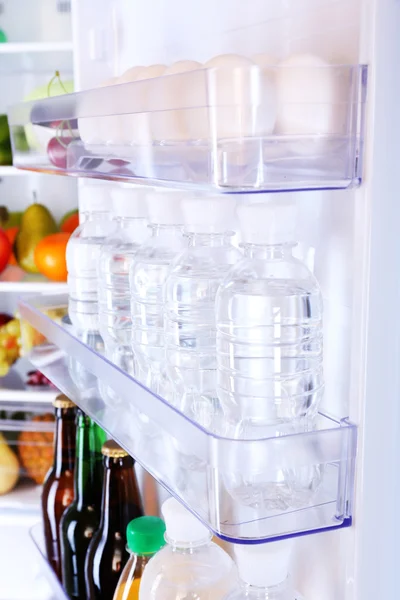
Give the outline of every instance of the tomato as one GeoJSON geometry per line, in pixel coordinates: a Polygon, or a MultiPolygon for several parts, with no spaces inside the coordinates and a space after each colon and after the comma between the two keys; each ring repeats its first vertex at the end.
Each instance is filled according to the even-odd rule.
{"type": "MultiPolygon", "coordinates": [[[[19,230],[19,226],[14,226],[16,227],[11,227],[5,230],[5,232],[11,244],[11,246],[13,246],[16,236],[19,230]]],[[[8,264],[12,265],[16,265],[18,264],[15,257],[14,253],[12,252],[8,262],[8,264]]]]}
{"type": "Polygon", "coordinates": [[[66,254],[66,247],[71,234],[70,233],[60,232],[48,236],[42,239],[37,245],[34,252],[34,257],[35,263],[40,273],[45,276],[54,281],[58,281],[62,282],[67,281],[66,254]]]}
{"type": "Polygon", "coordinates": [[[10,257],[12,253],[12,246],[10,241],[7,236],[6,232],[0,228],[0,273],[3,272],[9,261],[10,257]]]}
{"type": "Polygon", "coordinates": [[[68,233],[73,233],[79,225],[79,210],[74,210],[64,216],[60,224],[60,231],[68,233]]]}

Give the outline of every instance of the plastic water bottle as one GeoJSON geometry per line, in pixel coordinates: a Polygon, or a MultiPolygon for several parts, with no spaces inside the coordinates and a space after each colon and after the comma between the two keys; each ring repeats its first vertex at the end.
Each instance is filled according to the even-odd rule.
{"type": "Polygon", "coordinates": [[[129,272],[135,256],[140,246],[149,235],[147,215],[146,195],[148,191],[142,188],[119,188],[112,191],[113,206],[116,223],[116,230],[105,240],[101,250],[98,267],[99,271],[99,324],[100,332],[105,344],[105,356],[129,374],[134,375],[133,353],[131,344],[132,330],[130,299],[129,272]]]}
{"type": "Polygon", "coordinates": [[[98,276],[97,267],[102,245],[107,237],[115,228],[115,223],[112,219],[112,206],[109,188],[97,185],[82,187],[80,199],[84,207],[83,213],[84,217],[83,222],[72,234],[67,245],[66,256],[68,275],[69,307],[69,316],[77,331],[91,331],[98,332],[99,328],[98,309],[98,276]]]}
{"type": "Polygon", "coordinates": [[[199,600],[221,600],[236,584],[236,571],[234,563],[228,554],[221,548],[211,541],[212,535],[202,523],[174,499],[170,498],[162,505],[162,512],[166,525],[166,538],[167,544],[148,563],[143,573],[139,593],[139,600],[172,600],[189,598],[199,600]]]}
{"type": "Polygon", "coordinates": [[[163,286],[171,263],[187,242],[183,235],[183,220],[181,210],[181,194],[170,192],[150,193],[147,203],[151,234],[137,252],[130,271],[131,308],[132,328],[132,346],[135,362],[138,368],[136,377],[150,389],[161,395],[165,395],[165,354],[164,331],[163,298],[163,286]]]}
{"type": "Polygon", "coordinates": [[[290,539],[271,543],[255,545],[236,545],[234,551],[240,580],[237,589],[225,596],[223,600],[300,600],[293,590],[288,575],[288,566],[292,545],[290,539]]]}
{"type": "MultiPolygon", "coordinates": [[[[111,200],[108,188],[99,185],[89,186],[82,188],[80,198],[83,209],[83,222],[72,234],[67,245],[66,256],[68,275],[69,304],[68,311],[76,336],[87,345],[100,353],[104,353],[104,345],[99,330],[98,303],[98,278],[97,267],[102,245],[115,226],[111,213],[111,200]]],[[[71,360],[71,375],[79,388],[86,389],[97,385],[95,377],[76,361],[71,360]]]]}
{"type": "MultiPolygon", "coordinates": [[[[218,290],[216,303],[217,327],[218,393],[232,437],[242,439],[257,440],[311,429],[323,392],[322,297],[318,282],[307,266],[293,256],[292,252],[295,245],[295,208],[282,200],[274,204],[242,205],[238,210],[243,240],[244,258],[234,267],[218,290]]],[[[319,483],[318,473],[311,469],[273,469],[268,466],[258,444],[254,444],[254,456],[247,455],[246,465],[235,462],[235,453],[230,454],[231,466],[226,482],[229,492],[243,504],[281,510],[300,505],[319,483]]]]}
{"type": "Polygon", "coordinates": [[[242,256],[239,250],[232,245],[233,227],[236,205],[234,197],[226,197],[191,198],[183,199],[182,204],[186,234],[189,240],[189,246],[173,263],[164,287],[164,318],[166,345],[167,374],[172,383],[173,393],[173,403],[188,416],[208,428],[214,427],[221,413],[217,396],[216,326],[215,317],[215,299],[218,288],[231,267],[239,261],[242,256]]]}

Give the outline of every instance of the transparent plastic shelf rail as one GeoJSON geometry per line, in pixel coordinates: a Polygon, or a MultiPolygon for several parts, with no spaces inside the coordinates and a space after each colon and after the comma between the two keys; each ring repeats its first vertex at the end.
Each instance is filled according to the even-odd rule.
{"type": "Polygon", "coordinates": [[[35,349],[30,358],[38,368],[117,440],[148,471],[219,536],[233,542],[252,543],[348,526],[351,522],[356,442],[356,427],[345,421],[339,422],[321,414],[313,431],[255,440],[236,440],[216,436],[200,427],[79,340],[67,329],[53,321],[44,313],[47,308],[67,304],[67,295],[32,297],[19,303],[20,314],[51,342],[35,349]],[[103,397],[113,398],[105,403],[103,397]]]}
{"type": "Polygon", "coordinates": [[[43,574],[49,585],[52,593],[52,600],[68,600],[68,597],[56,575],[47,559],[45,551],[45,545],[42,522],[39,522],[30,529],[30,537],[37,551],[37,555],[40,559],[41,574],[43,574]]]}
{"type": "Polygon", "coordinates": [[[224,192],[240,192],[347,188],[361,182],[367,66],[331,66],[322,67],[269,67],[263,70],[257,66],[203,69],[112,86],[16,105],[9,112],[15,166],[44,172],[176,186],[218,189],[224,192]],[[25,133],[26,143],[20,143],[25,133]]]}

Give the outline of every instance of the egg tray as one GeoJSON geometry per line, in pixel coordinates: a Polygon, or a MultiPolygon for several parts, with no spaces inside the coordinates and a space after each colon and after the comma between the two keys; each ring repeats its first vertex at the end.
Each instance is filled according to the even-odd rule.
{"type": "Polygon", "coordinates": [[[362,174],[362,158],[367,77],[367,67],[362,65],[349,66],[300,67],[274,66],[263,69],[258,66],[202,69],[95,89],[14,106],[8,113],[13,141],[14,163],[17,167],[49,172],[183,187],[187,186],[233,192],[347,188],[360,183],[362,174]],[[61,145],[56,156],[46,150],[49,142],[55,136],[61,145]],[[20,148],[21,126],[25,131],[28,147],[20,148]],[[305,91],[299,91],[302,81],[309,83],[305,91]]]}
{"type": "Polygon", "coordinates": [[[115,439],[158,481],[221,538],[238,543],[254,543],[350,526],[352,519],[352,505],[356,448],[356,427],[346,420],[337,420],[321,413],[314,424],[301,432],[252,440],[232,439],[216,435],[197,424],[76,337],[72,331],[53,321],[46,314],[47,307],[69,302],[67,296],[41,296],[19,301],[20,314],[53,343],[53,347],[35,348],[28,359],[115,439]]]}

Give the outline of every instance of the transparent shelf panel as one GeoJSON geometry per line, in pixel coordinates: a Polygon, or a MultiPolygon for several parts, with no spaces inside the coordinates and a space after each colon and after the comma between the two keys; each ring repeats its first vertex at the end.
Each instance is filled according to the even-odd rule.
{"type": "Polygon", "coordinates": [[[58,97],[16,105],[9,110],[9,119],[14,145],[14,165],[20,168],[59,174],[102,178],[228,192],[263,192],[284,190],[341,189],[360,184],[362,174],[363,137],[367,79],[367,66],[293,67],[272,66],[265,69],[255,66],[201,69],[173,75],[103,87],[58,97]],[[24,131],[27,144],[19,143],[24,131]]]}
{"type": "Polygon", "coordinates": [[[352,503],[356,446],[356,427],[346,421],[339,421],[321,414],[312,430],[300,433],[254,440],[241,440],[219,437],[202,428],[92,349],[96,345],[93,339],[90,347],[71,334],[71,328],[53,322],[44,312],[50,307],[65,306],[68,300],[66,295],[32,297],[19,302],[20,314],[47,338],[48,342],[30,355],[30,360],[124,447],[141,465],[206,524],[219,537],[233,542],[254,543],[349,526],[352,518],[352,503]]]}
{"type": "Polygon", "coordinates": [[[41,572],[44,576],[50,587],[52,594],[51,600],[68,600],[68,597],[56,575],[47,559],[45,549],[45,543],[43,529],[43,524],[39,522],[31,528],[29,533],[32,541],[37,551],[37,555],[40,561],[41,572]]]}

